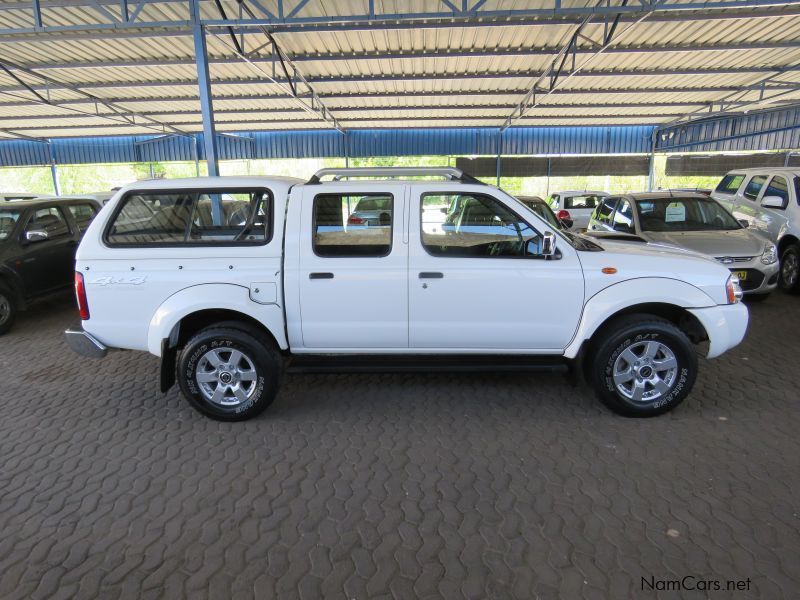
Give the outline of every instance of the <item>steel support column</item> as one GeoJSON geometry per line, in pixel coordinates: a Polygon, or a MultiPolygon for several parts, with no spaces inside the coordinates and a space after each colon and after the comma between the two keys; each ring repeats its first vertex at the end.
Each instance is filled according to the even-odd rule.
{"type": "Polygon", "coordinates": [[[196,65],[203,125],[205,157],[207,162],[209,176],[215,176],[219,175],[217,141],[215,128],[208,55],[204,29],[200,21],[200,13],[199,0],[192,0],[193,33],[196,65]]]}
{"type": "Polygon", "coordinates": [[[500,187],[502,164],[503,138],[503,131],[501,128],[498,132],[497,148],[496,165],[496,183],[497,187],[500,187]]]}
{"type": "Polygon", "coordinates": [[[54,188],[54,192],[56,196],[60,196],[60,189],[58,177],[57,165],[52,140],[48,140],[47,143],[50,162],[51,175],[54,188]]]}
{"type": "Polygon", "coordinates": [[[658,131],[660,130],[654,129],[651,135],[651,146],[649,166],[648,183],[648,191],[653,191],[654,186],[655,182],[655,153],[658,131]]]}

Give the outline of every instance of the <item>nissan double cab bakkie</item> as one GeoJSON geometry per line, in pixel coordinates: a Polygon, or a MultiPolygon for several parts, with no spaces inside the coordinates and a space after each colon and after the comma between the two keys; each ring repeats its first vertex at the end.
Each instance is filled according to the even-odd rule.
{"type": "Polygon", "coordinates": [[[102,357],[112,348],[146,351],[161,358],[161,387],[164,392],[177,382],[188,401],[200,412],[219,420],[244,420],[261,412],[274,400],[284,372],[543,369],[566,368],[582,373],[601,401],[621,415],[647,417],[671,410],[689,394],[699,369],[695,344],[708,340],[707,357],[714,358],[742,341],[749,317],[736,280],[726,268],[697,254],[585,238],[553,226],[519,200],[457,169],[323,169],[308,181],[279,177],[221,177],[135,183],[120,190],[90,226],[78,250],[75,278],[83,329],[65,332],[69,345],[83,356],[102,357]],[[377,207],[378,218],[364,217],[365,207],[377,207]]]}

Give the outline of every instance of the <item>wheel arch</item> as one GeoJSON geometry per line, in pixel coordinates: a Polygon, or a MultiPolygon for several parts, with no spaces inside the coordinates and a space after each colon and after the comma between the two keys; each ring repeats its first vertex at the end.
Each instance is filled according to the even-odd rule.
{"type": "Polygon", "coordinates": [[[778,254],[781,258],[783,254],[787,247],[794,244],[800,244],[800,240],[792,234],[786,234],[779,240],[778,245],[778,254]]]}

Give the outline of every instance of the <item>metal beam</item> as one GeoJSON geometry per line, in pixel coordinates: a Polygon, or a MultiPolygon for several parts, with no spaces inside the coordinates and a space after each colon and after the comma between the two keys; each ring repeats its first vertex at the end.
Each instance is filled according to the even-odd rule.
{"type": "MultiPolygon", "coordinates": [[[[342,128],[334,115],[332,115],[308,80],[294,64],[290,56],[285,53],[268,30],[264,29],[263,33],[267,39],[271,54],[271,71],[262,68],[253,62],[243,53],[238,45],[231,46],[225,39],[217,36],[220,41],[231,49],[239,58],[252,67],[265,79],[269,82],[275,84],[297,103],[300,108],[306,112],[317,117],[338,131],[343,132],[342,128]]],[[[243,0],[237,0],[241,9],[246,13],[252,15],[252,11],[243,0]]]]}
{"type": "MultiPolygon", "coordinates": [[[[669,118],[678,113],[654,115],[616,115],[612,114],[600,115],[558,116],[537,116],[527,115],[522,119],[527,122],[546,121],[597,121],[601,123],[606,123],[615,120],[636,120],[643,121],[649,124],[657,124],[664,118],[669,118]]],[[[246,131],[248,126],[278,124],[309,124],[320,123],[316,118],[280,118],[278,119],[258,119],[248,120],[233,119],[229,120],[217,119],[216,126],[229,126],[233,125],[242,126],[241,131],[246,131]]],[[[505,114],[500,114],[493,116],[473,116],[469,117],[452,115],[438,116],[424,115],[413,118],[413,122],[437,121],[450,121],[458,123],[473,122],[490,122],[498,126],[505,120],[505,114]]],[[[17,127],[14,130],[31,132],[36,131],[104,129],[110,127],[106,125],[89,124],[91,125],[65,125],[61,126],[45,125],[17,127]]],[[[395,117],[354,117],[341,120],[345,123],[363,123],[376,122],[395,123],[401,127],[407,124],[407,119],[395,117]]],[[[198,121],[176,121],[175,125],[195,127],[201,125],[198,121]]]]}
{"type": "MultiPolygon", "coordinates": [[[[714,106],[718,105],[717,115],[739,112],[746,108],[771,102],[789,94],[800,91],[800,82],[786,82],[790,87],[781,91],[777,91],[770,85],[779,77],[787,73],[800,69],[800,63],[773,69],[771,74],[715,100],[708,112],[714,113],[714,106]],[[759,98],[742,103],[741,101],[748,93],[759,92],[759,98]]],[[[708,114],[699,115],[700,111],[696,109],[683,114],[673,121],[665,125],[665,128],[677,123],[690,122],[698,118],[703,119],[707,118],[708,114]]]]}
{"type": "MultiPolygon", "coordinates": [[[[554,71],[538,71],[443,73],[430,73],[408,74],[403,73],[372,75],[368,74],[351,74],[339,76],[312,76],[305,79],[305,84],[339,84],[373,82],[457,81],[470,80],[515,79],[538,79],[540,86],[554,71]]],[[[778,67],[753,67],[678,68],[638,69],[597,69],[589,71],[564,70],[562,81],[574,77],[591,78],[624,77],[689,76],[762,74],[773,74],[777,72],[800,71],[800,66],[778,67]]],[[[83,90],[102,89],[118,89],[152,87],[194,87],[196,83],[195,79],[157,80],[103,81],[83,82],[77,85],[83,90]]],[[[238,77],[224,79],[218,78],[213,81],[215,86],[229,86],[263,84],[274,84],[280,86],[291,83],[295,78],[276,73],[274,80],[271,74],[261,71],[263,79],[238,77]]],[[[71,84],[54,82],[46,86],[42,84],[29,86],[37,90],[71,89],[71,84]]],[[[0,92],[18,92],[26,90],[23,86],[6,85],[0,87],[0,92]]],[[[545,96],[555,90],[545,87],[537,87],[537,95],[545,96]]],[[[296,97],[289,93],[289,97],[296,97]]]]}
{"type": "MultiPolygon", "coordinates": [[[[461,104],[455,105],[441,104],[437,105],[423,104],[364,106],[355,107],[341,106],[335,108],[343,115],[354,113],[378,113],[416,111],[446,111],[451,112],[485,110],[495,110],[500,111],[512,109],[517,105],[511,103],[500,103],[496,104],[461,104]]],[[[605,108],[622,109],[640,108],[651,110],[668,107],[677,108],[690,106],[707,108],[711,103],[699,101],[694,102],[679,101],[675,102],[649,103],[644,102],[632,103],[576,103],[544,105],[540,107],[552,110],[561,110],[565,109],[578,110],[605,108]]],[[[299,107],[267,107],[222,109],[215,107],[214,112],[215,116],[229,115],[303,113],[303,109],[299,107]]],[[[35,115],[33,116],[0,116],[0,124],[5,123],[68,120],[75,120],[75,115],[35,115]]],[[[154,111],[143,111],[139,114],[155,117],[184,117],[202,114],[195,110],[170,110],[165,109],[154,111]]],[[[345,115],[339,118],[346,120],[345,115]]],[[[634,113],[630,116],[640,116],[634,113]]]]}
{"type": "MultiPolygon", "coordinates": [[[[192,11],[197,20],[194,26],[194,32],[193,36],[197,74],[197,82],[201,108],[205,153],[209,176],[215,176],[219,175],[218,162],[218,153],[211,85],[208,62],[207,48],[204,28],[199,21],[199,0],[191,0],[192,11]]],[[[222,222],[218,214],[214,216],[214,223],[222,222]]]]}
{"type": "MultiPolygon", "coordinates": [[[[480,58],[502,56],[512,57],[553,56],[560,49],[552,47],[541,47],[525,48],[515,47],[511,48],[424,49],[388,52],[364,51],[349,53],[340,52],[293,54],[291,58],[294,63],[311,62],[384,60],[401,60],[421,58],[480,58]]],[[[778,49],[800,49],[800,40],[781,41],[773,42],[766,40],[758,43],[740,43],[705,45],[682,45],[664,44],[609,47],[604,54],[609,55],[724,52],[778,49]]],[[[193,58],[178,58],[165,56],[151,59],[98,60],[93,61],[28,63],[25,67],[37,70],[91,69],[191,66],[195,64],[193,58]]],[[[240,64],[241,59],[237,57],[220,56],[209,56],[209,64],[214,65],[240,64]]],[[[249,53],[248,60],[257,64],[273,62],[272,56],[262,56],[249,53]]],[[[573,52],[578,55],[593,54],[596,50],[591,47],[579,47],[573,52]]]]}
{"type": "MultiPolygon", "coordinates": [[[[627,99],[632,95],[640,95],[645,97],[656,94],[703,94],[705,99],[692,102],[687,100],[686,105],[702,105],[707,106],[715,100],[710,94],[741,91],[741,87],[729,85],[718,86],[684,87],[605,88],[601,89],[558,89],[553,91],[552,96],[584,96],[599,97],[624,95],[627,99]]],[[[385,91],[369,93],[359,92],[341,92],[325,94],[326,101],[336,100],[361,99],[366,100],[424,98],[441,98],[441,92],[428,90],[406,92],[385,91]]],[[[114,97],[106,99],[116,104],[167,104],[173,102],[198,102],[198,95],[144,97],[114,97]]],[[[286,99],[290,97],[282,94],[218,94],[215,98],[219,101],[268,101],[286,99]]],[[[460,91],[459,98],[516,96],[525,92],[525,88],[460,91]]],[[[765,89],[773,91],[785,90],[790,91],[796,90],[796,83],[772,83],[765,89]]],[[[94,104],[91,100],[84,98],[59,101],[59,107],[86,104],[94,104]]],[[[31,101],[27,98],[4,103],[0,94],[0,106],[28,106],[31,101]]],[[[684,102],[667,102],[663,105],[680,105],[684,102]]],[[[660,103],[639,102],[640,105],[660,105],[660,103]]],[[[616,104],[623,106],[632,105],[627,101],[616,104]]],[[[595,103],[587,103],[582,106],[590,106],[595,103]]]]}
{"type": "MultiPolygon", "coordinates": [[[[765,13],[786,8],[797,8],[797,0],[688,0],[672,0],[635,2],[625,6],[606,1],[593,6],[563,6],[560,0],[549,0],[536,8],[501,10],[486,8],[486,3],[478,1],[470,7],[468,2],[460,5],[451,3],[456,10],[442,3],[427,3],[428,9],[417,12],[382,12],[378,10],[384,3],[369,2],[369,10],[345,11],[341,15],[332,14],[306,15],[302,10],[276,15],[266,10],[257,15],[234,19],[203,19],[201,24],[207,26],[255,25],[270,27],[272,31],[307,30],[313,27],[329,29],[343,26],[380,27],[385,28],[400,25],[411,27],[423,25],[433,20],[466,21],[521,18],[562,19],[591,16],[621,15],[620,22],[638,17],[655,9],[660,13],[691,14],[693,10],[712,14],[726,10],[735,11],[743,9],[765,13]]],[[[48,7],[78,7],[86,9],[85,22],[71,25],[51,25],[42,27],[14,25],[0,29],[2,35],[31,32],[38,30],[49,32],[88,31],[134,28],[187,27],[192,25],[192,19],[185,20],[177,18],[154,21],[120,22],[113,20],[113,14],[102,7],[118,7],[118,0],[49,0],[48,7]]],[[[8,2],[0,5],[0,10],[25,11],[33,12],[37,1],[29,2],[8,2]]],[[[352,5],[360,7],[363,3],[356,3],[352,5]]],[[[155,0],[157,5],[165,0],[155,0]]],[[[392,9],[395,3],[387,3],[392,9]]]]}
{"type": "MultiPolygon", "coordinates": [[[[35,78],[44,84],[36,85],[23,81],[17,91],[32,93],[33,98],[24,98],[30,103],[47,105],[82,114],[87,114],[73,107],[63,106],[49,97],[49,93],[52,88],[66,89],[89,100],[95,105],[103,105],[110,113],[101,113],[95,110],[96,116],[115,121],[122,120],[144,128],[163,132],[169,130],[182,135],[187,134],[171,126],[162,123],[119,106],[115,103],[86,92],[82,87],[71,83],[65,83],[16,64],[0,57],[0,64],[5,71],[15,71],[14,78],[20,81],[20,74],[35,78]],[[47,96],[40,94],[37,90],[44,91],[47,96]],[[136,123],[138,117],[140,122],[136,123]]],[[[4,90],[0,89],[0,93],[14,95],[12,90],[4,90]]]]}
{"type": "MultiPolygon", "coordinates": [[[[526,112],[540,104],[543,97],[545,98],[565,82],[584,71],[586,66],[637,25],[649,17],[658,6],[664,4],[667,0],[650,0],[642,3],[647,10],[632,23],[628,24],[623,30],[614,37],[621,17],[622,9],[628,9],[628,0],[622,0],[623,4],[617,7],[620,11],[610,21],[606,21],[604,36],[596,51],[578,65],[573,51],[577,48],[578,41],[588,25],[593,22],[594,15],[587,16],[575,30],[572,36],[552,62],[548,70],[537,77],[532,86],[506,120],[501,128],[502,131],[513,125],[515,121],[524,116],[526,112]],[[571,65],[565,73],[565,67],[567,62],[571,57],[571,65]]],[[[604,0],[599,0],[595,6],[599,7],[604,4],[604,0]]],[[[618,71],[611,75],[618,76],[618,71]]]]}

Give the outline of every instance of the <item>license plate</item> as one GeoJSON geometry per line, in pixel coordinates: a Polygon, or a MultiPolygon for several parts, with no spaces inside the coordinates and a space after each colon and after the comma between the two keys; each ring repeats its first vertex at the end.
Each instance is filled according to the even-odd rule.
{"type": "Polygon", "coordinates": [[[747,278],[747,271],[733,271],[733,273],[737,276],[740,281],[745,281],[747,278]]]}

